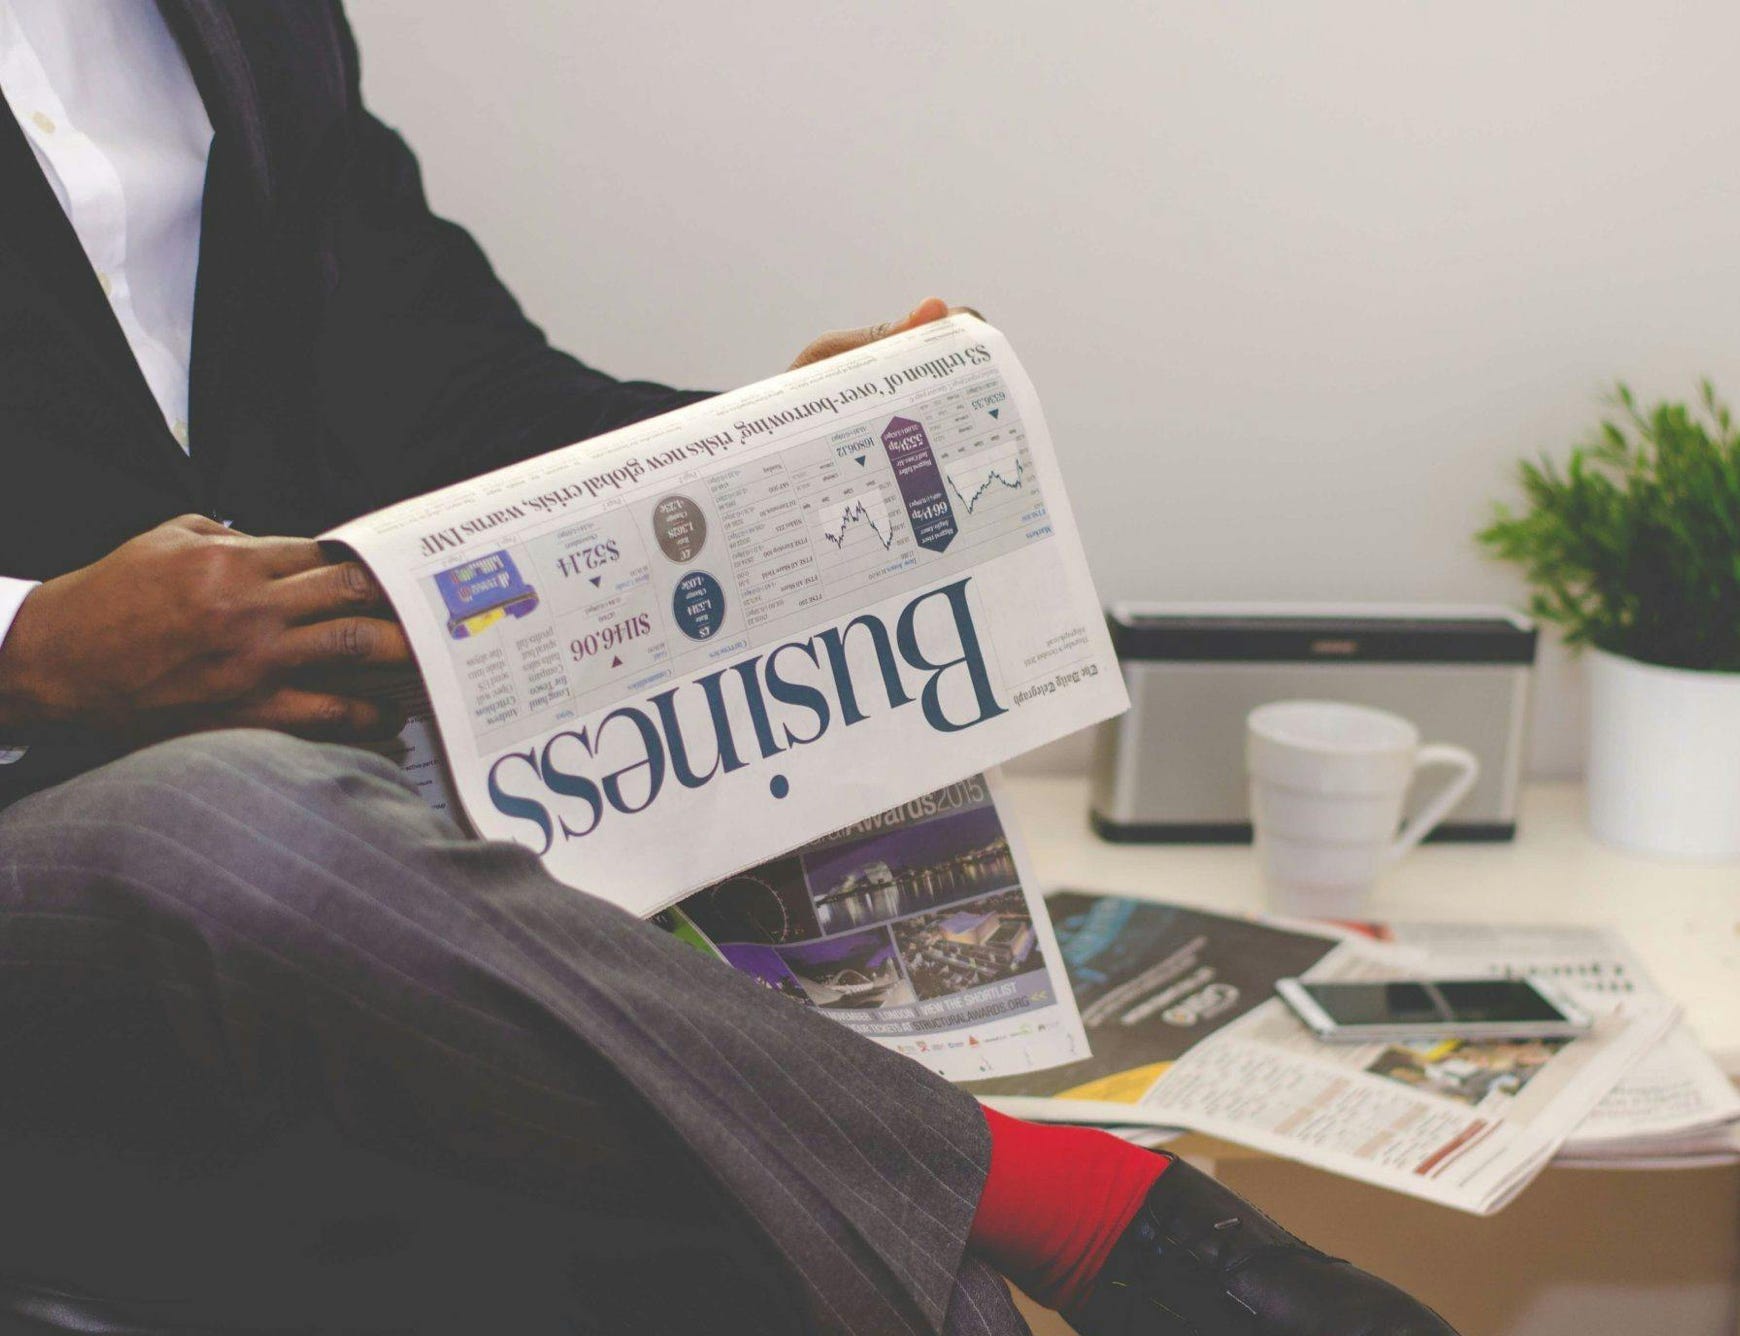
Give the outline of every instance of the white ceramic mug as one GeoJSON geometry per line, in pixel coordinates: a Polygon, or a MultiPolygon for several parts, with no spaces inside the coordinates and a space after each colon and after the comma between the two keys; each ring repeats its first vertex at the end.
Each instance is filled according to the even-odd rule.
{"type": "Polygon", "coordinates": [[[1314,917],[1356,917],[1362,912],[1380,871],[1407,853],[1459,803],[1478,779],[1479,760],[1465,748],[1445,743],[1421,744],[1418,728],[1398,715],[1358,705],[1324,701],[1280,701],[1258,707],[1247,718],[1247,764],[1256,847],[1273,908],[1280,913],[1314,917]],[[1404,803],[1415,773],[1429,767],[1448,767],[1457,773],[1401,827],[1404,803]]]}

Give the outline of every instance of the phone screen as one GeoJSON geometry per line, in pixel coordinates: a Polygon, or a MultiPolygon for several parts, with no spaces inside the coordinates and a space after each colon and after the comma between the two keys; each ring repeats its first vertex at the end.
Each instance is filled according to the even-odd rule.
{"type": "Polygon", "coordinates": [[[1373,983],[1306,983],[1302,986],[1331,1019],[1341,1026],[1441,1025],[1463,1023],[1522,1023],[1562,1021],[1566,1017],[1528,982],[1520,980],[1373,983]]]}

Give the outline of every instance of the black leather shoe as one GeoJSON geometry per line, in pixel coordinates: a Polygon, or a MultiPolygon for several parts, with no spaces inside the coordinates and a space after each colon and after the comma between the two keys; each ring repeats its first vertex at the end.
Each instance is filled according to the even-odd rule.
{"type": "Polygon", "coordinates": [[[1397,1288],[1341,1260],[1331,1258],[1301,1242],[1246,1201],[1174,1156],[1112,1252],[1086,1302],[1065,1315],[1083,1336],[1456,1336],[1439,1316],[1397,1288]]]}

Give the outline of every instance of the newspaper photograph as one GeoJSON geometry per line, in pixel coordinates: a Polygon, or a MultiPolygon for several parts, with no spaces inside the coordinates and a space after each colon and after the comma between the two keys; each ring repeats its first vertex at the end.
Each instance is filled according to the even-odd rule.
{"type": "Polygon", "coordinates": [[[955,1080],[1028,1072],[1076,1061],[1088,1048],[1051,928],[1017,840],[1005,825],[993,776],[976,775],[845,827],[782,857],[725,878],[655,916],[654,921],[799,1005],[815,1007],[846,1026],[955,1080]]]}
{"type": "MultiPolygon", "coordinates": [[[[1298,971],[1281,963],[1289,948],[1270,938],[1270,957],[1243,977],[1238,1001],[1189,1040],[1132,1044],[1098,1086],[1072,1081],[1078,1066],[1044,1074],[1053,1089],[1012,1097],[1010,1091],[1038,1091],[1040,1078],[978,1084],[971,1088],[1002,1110],[1030,1118],[1187,1128],[1472,1213],[1491,1214],[1513,1199],[1622,1079],[1671,1030],[1678,1011],[1661,997],[1639,995],[1599,1013],[1593,1031],[1570,1041],[1322,1043],[1272,991],[1274,981],[1296,971],[1311,979],[1398,979],[1443,973],[1443,962],[1415,947],[1388,947],[1351,936],[1316,943],[1317,958],[1298,971]]],[[[1060,945],[1096,1060],[1109,1050],[1096,1000],[1116,996],[1119,1022],[1140,1025],[1154,1009],[1183,1016],[1212,1011],[1227,995],[1212,965],[1187,970],[1170,983],[1154,967],[1187,946],[1186,933],[1232,941],[1255,927],[1285,933],[1294,925],[1256,923],[1189,910],[1181,933],[1157,932],[1148,946],[1120,957],[1079,936],[1092,919],[1171,907],[1067,892],[1052,905],[1060,945]],[[1140,908],[1105,910],[1106,901],[1140,908]]]]}
{"type": "Polygon", "coordinates": [[[645,915],[727,875],[1119,712],[1128,704],[1036,394],[1004,336],[964,314],[379,511],[323,535],[352,549],[373,571],[404,625],[434,709],[455,795],[476,833],[530,845],[555,876],[645,915]]]}

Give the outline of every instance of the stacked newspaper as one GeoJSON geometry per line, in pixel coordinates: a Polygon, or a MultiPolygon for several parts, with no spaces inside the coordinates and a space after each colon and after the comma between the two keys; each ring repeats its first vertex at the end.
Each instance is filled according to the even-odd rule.
{"type": "Polygon", "coordinates": [[[1144,1144],[1161,1144],[1173,1128],[1203,1132],[1466,1211],[1489,1215],[1506,1204],[1550,1161],[1652,1160],[1693,1149],[1730,1148],[1740,1097],[1690,1035],[1620,941],[1602,930],[1394,924],[1359,935],[1291,922],[1229,917],[1173,905],[1068,891],[1048,901],[1093,1056],[1053,1070],[973,1084],[983,1099],[1022,1117],[1113,1125],[1144,1144]],[[1343,979],[1549,974],[1598,1019],[1592,1033],[1570,1041],[1323,1044],[1274,995],[1275,980],[1291,975],[1343,979]]]}
{"type": "MultiPolygon", "coordinates": [[[[1636,1062],[1568,1138],[1556,1158],[1556,1163],[1643,1167],[1684,1167],[1705,1161],[1729,1161],[1740,1153],[1740,1094],[1684,1023],[1677,1023],[1659,1043],[1636,1062]]],[[[1425,952],[1435,973],[1467,976],[1530,975],[1549,977],[1591,1012],[1610,1011],[1636,998],[1663,996],[1628,944],[1608,929],[1572,926],[1495,926],[1444,923],[1394,925],[1389,934],[1396,943],[1425,952]]]]}

